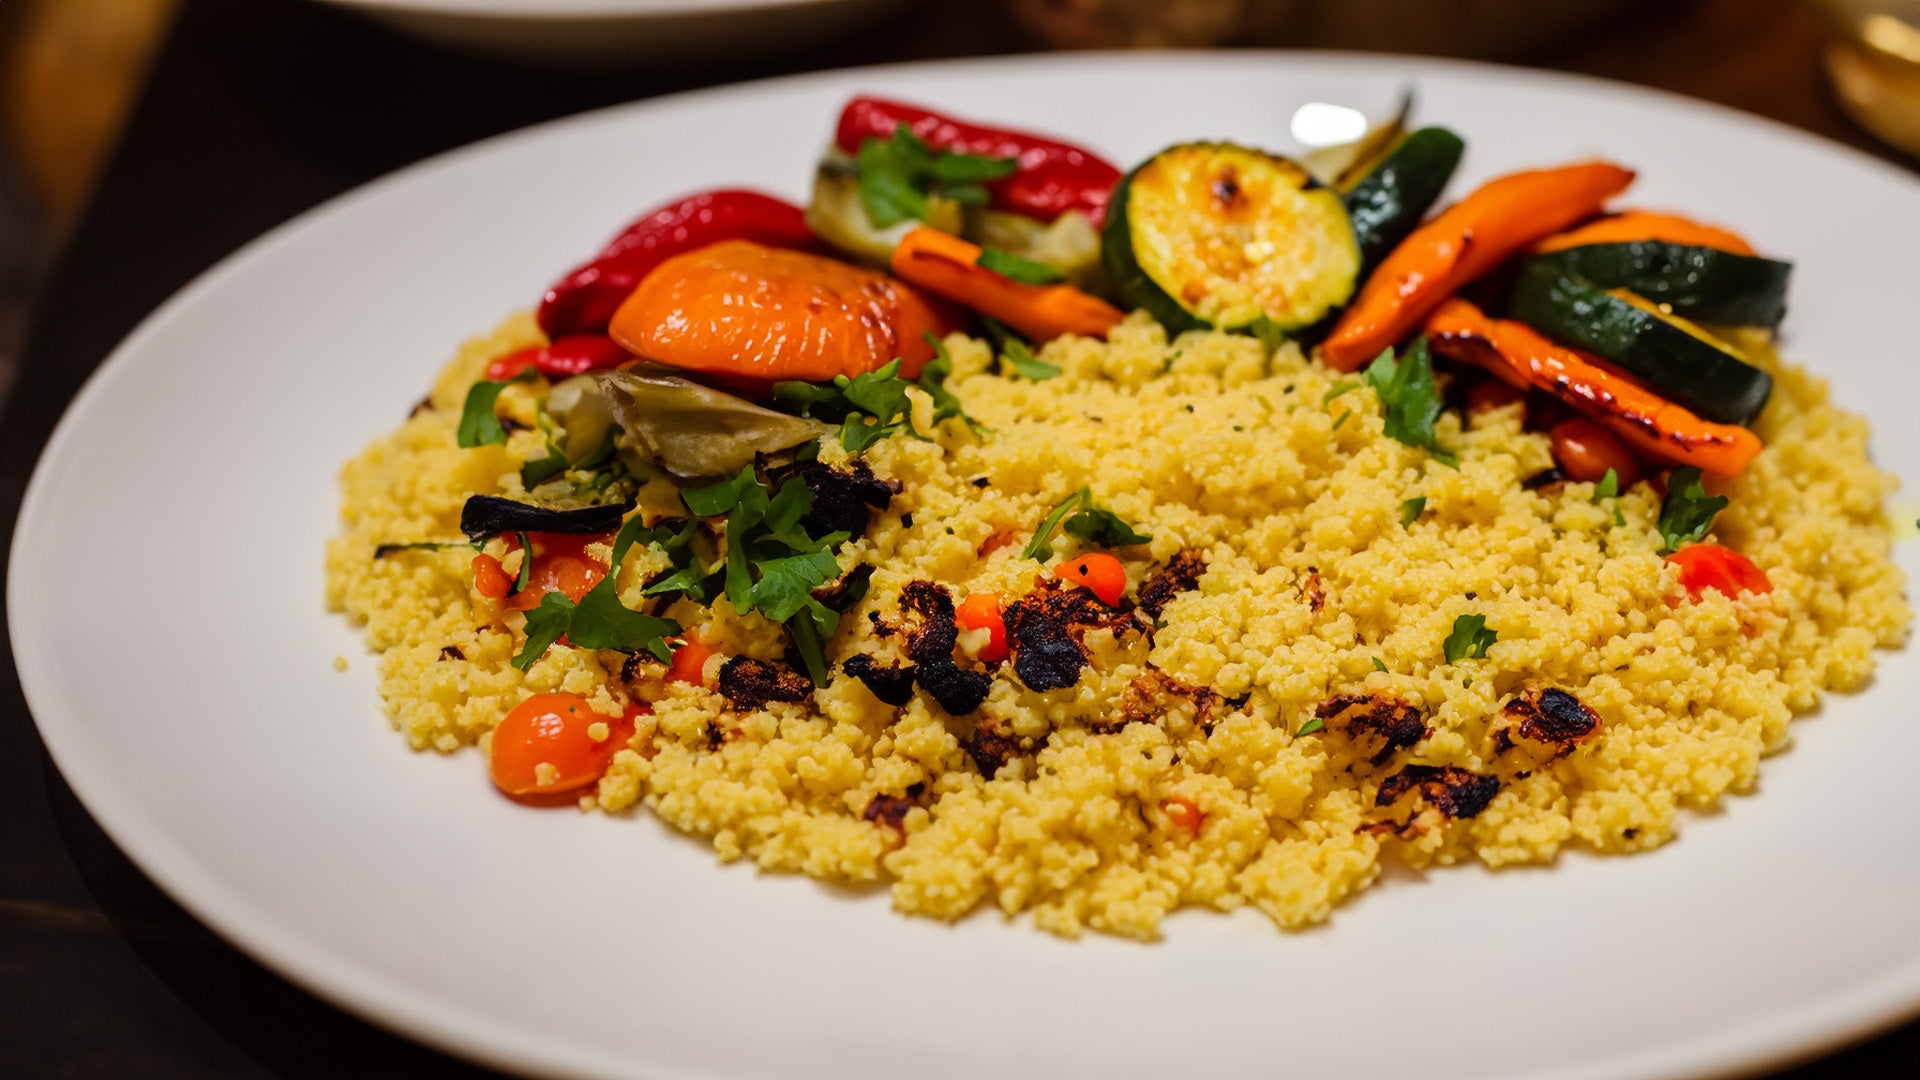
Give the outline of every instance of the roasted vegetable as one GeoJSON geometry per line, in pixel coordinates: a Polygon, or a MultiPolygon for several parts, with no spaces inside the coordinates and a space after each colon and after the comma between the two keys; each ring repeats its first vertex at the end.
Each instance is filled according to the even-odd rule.
{"type": "Polygon", "coordinates": [[[883,228],[875,224],[863,204],[859,174],[853,160],[845,154],[832,150],[816,170],[812,196],[805,213],[805,221],[822,242],[862,263],[885,269],[901,238],[921,224],[955,234],[963,228],[962,204],[937,195],[928,197],[926,215],[921,219],[905,219],[883,228]]]}
{"type": "Polygon", "coordinates": [[[1440,127],[1426,127],[1407,134],[1389,147],[1376,164],[1345,191],[1344,200],[1360,249],[1364,273],[1377,264],[1401,241],[1414,230],[1449,182],[1464,152],[1464,143],[1457,134],[1440,127]]]}
{"type": "Polygon", "coordinates": [[[1381,262],[1321,347],[1326,363],[1342,371],[1356,370],[1409,334],[1447,298],[1519,250],[1599,210],[1605,200],[1625,188],[1634,178],[1632,171],[1604,162],[1590,162],[1556,168],[1513,173],[1491,181],[1413,232],[1381,262]]]}
{"type": "Polygon", "coordinates": [[[1118,186],[1103,234],[1104,256],[1111,284],[1125,303],[1147,309],[1172,331],[1209,327],[1242,331],[1260,326],[1286,332],[1313,324],[1352,295],[1359,270],[1359,248],[1338,193],[1317,183],[1295,162],[1249,148],[1223,143],[1194,143],[1169,147],[1133,171],[1118,186]]]}
{"type": "Polygon", "coordinates": [[[601,412],[620,426],[619,448],[682,479],[709,478],[735,474],[759,455],[776,453],[813,440],[829,429],[821,423],[763,407],[657,367],[644,367],[597,374],[566,401],[564,415],[557,411],[558,389],[549,403],[569,431],[569,454],[571,450],[573,425],[591,422],[601,412]]]}
{"type": "Polygon", "coordinates": [[[1752,256],[1757,253],[1742,236],[1721,227],[1708,225],[1675,215],[1641,210],[1625,210],[1600,217],[1565,232],[1543,239],[1533,250],[1536,255],[1594,244],[1655,240],[1684,245],[1706,247],[1735,254],[1752,256]]]}
{"type": "Polygon", "coordinates": [[[1773,383],[1769,374],[1750,364],[1734,349],[1686,319],[1665,312],[1646,299],[1621,289],[1608,289],[1569,274],[1550,258],[1528,262],[1515,282],[1510,304],[1513,317],[1556,339],[1587,350],[1612,363],[1670,399],[1713,421],[1738,424],[1750,421],[1766,403],[1773,383]]]}
{"type": "Polygon", "coordinates": [[[1656,239],[1591,244],[1557,250],[1529,261],[1548,264],[1566,274],[1605,288],[1624,289],[1687,318],[1711,322],[1774,328],[1784,319],[1791,263],[1656,239]]]}
{"type": "Polygon", "coordinates": [[[1101,258],[1100,230],[1080,211],[1067,211],[1047,224],[1019,214],[983,208],[968,208],[960,235],[983,247],[1000,250],[1054,267],[1070,282],[1090,291],[1101,293],[1108,287],[1101,258]]]}
{"type": "Polygon", "coordinates": [[[983,249],[957,237],[923,227],[908,234],[893,255],[893,270],[901,279],[993,318],[1037,342],[1070,333],[1101,338],[1123,318],[1123,313],[1093,295],[1066,284],[1039,285],[1023,283],[981,264],[983,249]]]}
{"type": "Polygon", "coordinates": [[[461,532],[475,540],[511,533],[538,532],[572,535],[609,534],[620,528],[624,516],[632,508],[631,504],[604,504],[561,509],[519,502],[495,496],[473,495],[468,498],[463,507],[460,525],[461,532]]]}
{"type": "Polygon", "coordinates": [[[1738,473],[1762,449],[1759,438],[1744,427],[1709,422],[1612,371],[1578,350],[1560,346],[1519,321],[1490,319],[1466,300],[1455,298],[1444,301],[1423,326],[1435,353],[1484,368],[1511,385],[1541,389],[1618,436],[1639,454],[1655,460],[1693,466],[1728,475],[1738,473]]]}
{"type": "Polygon", "coordinates": [[[907,285],[875,272],[816,255],[737,241],[726,241],[667,260],[647,276],[615,313],[609,332],[625,348],[643,358],[671,366],[744,381],[822,380],[872,371],[899,357],[909,378],[935,353],[924,336],[946,334],[950,320],[907,285]]]}

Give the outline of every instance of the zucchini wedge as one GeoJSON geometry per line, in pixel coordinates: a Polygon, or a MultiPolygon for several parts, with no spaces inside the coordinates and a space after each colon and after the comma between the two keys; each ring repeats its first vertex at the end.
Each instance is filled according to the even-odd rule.
{"type": "Polygon", "coordinates": [[[1541,261],[1550,261],[1566,273],[1603,287],[1625,289],[1689,319],[1772,329],[1784,319],[1791,263],[1701,246],[1653,240],[1591,244],[1564,249],[1535,257],[1541,261]]]}
{"type": "Polygon", "coordinates": [[[1647,299],[1621,289],[1609,289],[1566,272],[1550,260],[1534,259],[1524,265],[1515,282],[1510,303],[1512,317],[1554,338],[1594,353],[1675,402],[1708,419],[1721,423],[1745,424],[1758,414],[1770,395],[1773,380],[1767,372],[1748,363],[1738,351],[1685,318],[1665,312],[1647,299]]]}
{"type": "Polygon", "coordinates": [[[1146,309],[1173,332],[1202,328],[1245,330],[1261,326],[1285,332],[1311,325],[1351,297],[1358,278],[1360,251],[1339,194],[1313,180],[1298,163],[1249,148],[1223,143],[1196,143],[1171,146],[1137,168],[1117,185],[1102,234],[1103,256],[1113,288],[1125,303],[1146,309]]]}
{"type": "Polygon", "coordinates": [[[1364,270],[1373,267],[1417,226],[1449,182],[1464,152],[1464,142],[1457,134],[1442,127],[1425,127],[1407,134],[1378,160],[1378,164],[1345,189],[1344,201],[1360,248],[1364,270]]]}

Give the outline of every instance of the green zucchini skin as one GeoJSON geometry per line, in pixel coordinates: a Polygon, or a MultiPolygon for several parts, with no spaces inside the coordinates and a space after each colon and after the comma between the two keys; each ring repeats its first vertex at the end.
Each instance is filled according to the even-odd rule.
{"type": "Polygon", "coordinates": [[[1145,309],[1173,333],[1194,329],[1250,330],[1261,322],[1286,333],[1317,323],[1349,299],[1358,283],[1359,251],[1339,193],[1314,181],[1298,163],[1262,151],[1226,143],[1189,143],[1169,147],[1134,169],[1115,187],[1102,232],[1102,255],[1110,283],[1122,303],[1145,309]],[[1208,261],[1209,252],[1235,249],[1242,231],[1283,248],[1263,263],[1224,265],[1208,261]],[[1225,203],[1202,197],[1182,202],[1179,188],[1211,179],[1209,190],[1230,192],[1225,203]],[[1314,259],[1302,261],[1284,247],[1304,237],[1314,259]],[[1255,301],[1278,294],[1296,302],[1279,308],[1255,301]]]}
{"type": "Polygon", "coordinates": [[[1381,161],[1346,192],[1344,201],[1362,253],[1362,278],[1416,228],[1443,191],[1464,154],[1464,141],[1455,133],[1442,127],[1424,127],[1407,134],[1381,161]]]}
{"type": "Polygon", "coordinates": [[[1607,288],[1623,288],[1693,320],[1775,329],[1784,318],[1791,263],[1699,246],[1650,240],[1584,245],[1535,257],[1556,264],[1563,272],[1607,288]]]}
{"type": "Polygon", "coordinates": [[[1536,259],[1521,268],[1510,298],[1510,315],[1551,337],[1597,354],[1658,392],[1710,421],[1746,424],[1765,406],[1773,386],[1770,374],[1748,363],[1733,349],[1678,318],[1638,306],[1595,283],[1567,274],[1551,261],[1536,259]]]}

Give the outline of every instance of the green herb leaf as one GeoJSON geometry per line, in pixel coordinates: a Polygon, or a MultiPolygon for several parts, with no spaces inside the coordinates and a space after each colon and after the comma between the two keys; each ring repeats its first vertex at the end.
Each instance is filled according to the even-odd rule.
{"type": "Polygon", "coordinates": [[[1068,279],[1061,270],[1047,263],[1025,258],[997,248],[985,247],[976,260],[976,265],[1021,284],[1038,285],[1060,284],[1068,279]]]}
{"type": "Polygon", "coordinates": [[[632,653],[647,651],[665,663],[671,652],[665,639],[680,634],[682,627],[675,621],[656,617],[627,608],[620,601],[615,582],[617,573],[609,573],[573,607],[567,632],[570,642],[580,648],[614,650],[632,653]]]}
{"type": "Polygon", "coordinates": [[[507,441],[507,433],[495,412],[498,396],[509,382],[502,380],[482,380],[469,387],[456,433],[457,445],[463,448],[473,448],[485,445],[502,444],[507,441]]]}
{"type": "Polygon", "coordinates": [[[1439,447],[1434,425],[1443,407],[1434,376],[1426,338],[1421,336],[1406,350],[1404,358],[1396,359],[1393,349],[1384,350],[1365,371],[1366,380],[1375,389],[1384,410],[1384,433],[1397,441],[1428,450],[1436,459],[1450,465],[1457,462],[1457,456],[1439,447]]]}
{"type": "Polygon", "coordinates": [[[527,638],[524,648],[510,661],[512,666],[524,673],[543,655],[554,642],[567,633],[575,604],[563,593],[557,591],[546,594],[538,606],[528,611],[524,630],[527,638]]]}
{"type": "Polygon", "coordinates": [[[1619,479],[1617,471],[1610,467],[1596,486],[1591,499],[1596,505],[1604,499],[1617,497],[1619,493],[1619,479]]]}
{"type": "Polygon", "coordinates": [[[1300,738],[1320,732],[1325,729],[1325,721],[1318,717],[1314,717],[1305,722],[1295,733],[1294,738],[1300,738]]]}
{"type": "Polygon", "coordinates": [[[883,229],[910,219],[924,220],[929,214],[928,196],[936,195],[970,205],[986,205],[989,195],[979,182],[1006,178],[1018,170],[1018,159],[988,157],[944,151],[934,153],[902,123],[889,140],[868,137],[855,155],[862,203],[873,225],[883,229]]]}
{"type": "Polygon", "coordinates": [[[1443,652],[1448,663],[1456,663],[1464,659],[1484,658],[1488,649],[1497,639],[1497,632],[1485,627],[1486,618],[1482,615],[1473,614],[1457,616],[1450,633],[1443,643],[1443,652]]]}
{"type": "Polygon", "coordinates": [[[1345,410],[1335,420],[1330,427],[1330,431],[1336,431],[1346,423],[1350,419],[1353,414],[1352,410],[1345,410]]]}
{"type": "Polygon", "coordinates": [[[1332,388],[1325,394],[1322,400],[1323,405],[1330,403],[1344,394],[1360,387],[1361,383],[1353,380],[1343,380],[1334,384],[1332,388]]]}
{"type": "Polygon", "coordinates": [[[751,466],[743,466],[740,473],[731,479],[708,486],[681,492],[681,498],[690,513],[703,518],[716,516],[731,511],[747,490],[760,486],[751,466]]]}
{"type": "Polygon", "coordinates": [[[1050,512],[1035,535],[1023,549],[1022,558],[1039,559],[1049,550],[1053,532],[1063,526],[1068,533],[1084,541],[1104,547],[1118,547],[1149,542],[1152,536],[1137,531],[1112,511],[1095,503],[1089,488],[1083,487],[1067,497],[1050,512]]]}
{"type": "Polygon", "coordinates": [[[1265,358],[1270,360],[1287,338],[1287,333],[1267,316],[1262,314],[1246,327],[1246,331],[1261,342],[1265,358]]]}
{"type": "Polygon", "coordinates": [[[480,541],[428,541],[382,544],[376,546],[372,555],[375,560],[383,559],[398,552],[410,550],[425,550],[436,551],[458,547],[480,550],[483,545],[480,541]]]}
{"type": "Polygon", "coordinates": [[[514,588],[515,593],[525,590],[529,585],[532,565],[535,559],[529,534],[525,532],[516,533],[522,555],[519,570],[514,588]]]}
{"type": "Polygon", "coordinates": [[[1372,664],[1377,671],[1384,672],[1388,672],[1389,669],[1381,659],[1377,657],[1372,657],[1372,664]]]}
{"type": "Polygon", "coordinates": [[[523,486],[529,490],[566,471],[568,467],[567,458],[562,454],[551,454],[545,457],[523,463],[520,472],[523,486]]]}
{"type": "Polygon", "coordinates": [[[1036,359],[1025,343],[1016,340],[1008,343],[1002,354],[1008,365],[1019,375],[1033,381],[1044,381],[1057,377],[1062,371],[1057,365],[1036,359]]]}
{"type": "Polygon", "coordinates": [[[1701,470],[1693,466],[1683,466],[1672,469],[1667,478],[1667,493],[1657,524],[1665,542],[1661,554],[1670,553],[1686,543],[1699,541],[1705,537],[1718,513],[1731,502],[1727,496],[1707,496],[1703,487],[1701,470]]]}
{"type": "Polygon", "coordinates": [[[958,417],[977,433],[982,428],[966,414],[958,397],[946,388],[946,381],[951,376],[953,364],[951,355],[943,343],[930,332],[924,332],[923,339],[935,352],[935,356],[924,364],[915,384],[931,398],[934,406],[933,419],[935,423],[948,418],[958,417]]]}
{"type": "Polygon", "coordinates": [[[1418,496],[1405,501],[1400,505],[1399,518],[1403,528],[1410,528],[1411,524],[1419,518],[1424,511],[1427,501],[1426,496],[1418,496]]]}

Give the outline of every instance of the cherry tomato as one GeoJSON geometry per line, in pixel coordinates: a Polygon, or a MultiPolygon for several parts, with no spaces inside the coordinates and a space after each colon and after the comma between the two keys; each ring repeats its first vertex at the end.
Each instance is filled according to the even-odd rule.
{"type": "Polygon", "coordinates": [[[1082,555],[1058,565],[1054,571],[1062,579],[1088,588],[1100,599],[1110,606],[1118,603],[1127,585],[1125,569],[1118,559],[1108,554],[1096,552],[1082,555]]]}
{"type": "Polygon", "coordinates": [[[1163,802],[1162,809],[1171,824],[1197,837],[1204,823],[1204,814],[1193,800],[1183,796],[1174,796],[1163,802]]]}
{"type": "Polygon", "coordinates": [[[484,373],[486,379],[499,381],[510,380],[535,367],[539,356],[545,349],[537,346],[519,350],[500,356],[489,363],[484,373]]]}
{"type": "Polygon", "coordinates": [[[1588,419],[1577,417],[1555,424],[1549,433],[1554,457],[1570,480],[1596,483],[1602,480],[1609,468],[1616,472],[1620,489],[1624,489],[1640,479],[1643,471],[1640,460],[1614,435],[1588,419]]]}
{"type": "Polygon", "coordinates": [[[473,588],[479,595],[497,600],[504,599],[511,589],[513,579],[508,576],[498,560],[491,555],[479,554],[472,560],[473,588]]]}
{"type": "Polygon", "coordinates": [[[1696,598],[1706,589],[1713,588],[1730,598],[1745,590],[1760,595],[1771,591],[1772,585],[1765,572],[1747,557],[1740,553],[1716,544],[1696,544],[1681,549],[1667,556],[1667,561],[1679,567],[1681,584],[1696,598]]]}
{"type": "Polygon", "coordinates": [[[1495,378],[1488,378],[1474,385],[1468,392],[1466,398],[1466,409],[1470,414],[1487,411],[1526,401],[1526,393],[1495,378]]]}
{"type": "Polygon", "coordinates": [[[599,780],[613,756],[633,734],[635,719],[645,707],[630,707],[622,717],[609,717],[594,712],[584,697],[569,693],[534,694],[511,711],[493,730],[489,766],[492,779],[499,789],[510,795],[546,795],[572,790],[599,780]],[[604,738],[594,739],[594,725],[605,725],[604,738]]]}
{"type": "Polygon", "coordinates": [[[990,592],[971,593],[956,609],[956,624],[964,630],[987,630],[989,634],[987,642],[977,653],[977,658],[988,663],[1005,659],[1009,654],[1005,627],[998,595],[990,592]]]}
{"type": "Polygon", "coordinates": [[[705,683],[704,668],[708,659],[714,655],[714,651],[695,638],[688,638],[672,652],[667,680],[701,685],[705,683]]]}
{"type": "Polygon", "coordinates": [[[529,538],[534,544],[533,562],[527,586],[507,599],[505,606],[512,610],[529,610],[538,606],[547,593],[558,591],[576,603],[606,575],[609,567],[585,554],[587,545],[606,542],[606,537],[543,533],[533,533],[529,538]]]}

